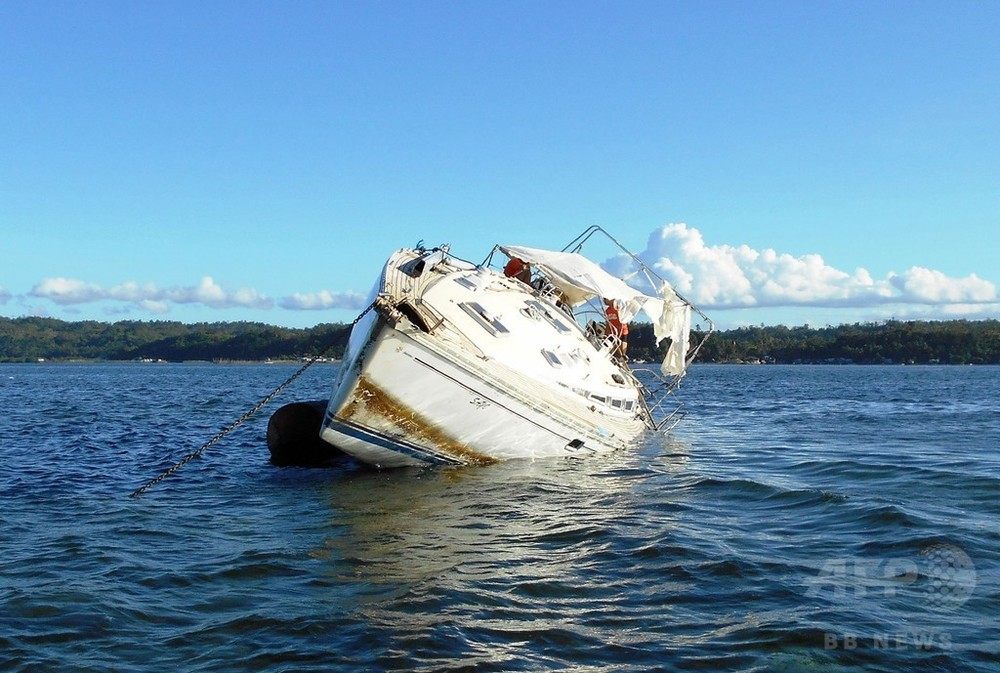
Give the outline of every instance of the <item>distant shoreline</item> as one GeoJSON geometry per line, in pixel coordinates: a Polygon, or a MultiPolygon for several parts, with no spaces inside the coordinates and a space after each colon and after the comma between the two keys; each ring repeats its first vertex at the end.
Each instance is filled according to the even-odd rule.
{"type": "MultiPolygon", "coordinates": [[[[90,358],[43,359],[33,361],[26,360],[22,361],[0,359],[0,364],[37,365],[57,364],[62,365],[110,364],[126,366],[141,366],[172,365],[218,365],[222,366],[237,365],[301,365],[306,363],[309,359],[283,359],[261,360],[246,359],[236,360],[159,360],[155,361],[90,358]]],[[[320,359],[312,363],[314,366],[340,364],[341,359],[320,359]]]]}
{"type": "MultiPolygon", "coordinates": [[[[0,362],[27,362],[110,361],[238,363],[296,363],[318,355],[333,363],[343,356],[352,326],[339,323],[318,325],[307,329],[277,327],[260,323],[201,323],[193,325],[166,321],[70,322],[49,318],[0,318],[0,362]]],[[[892,320],[878,323],[860,323],[821,328],[773,326],[745,327],[714,332],[699,352],[695,362],[741,364],[873,364],[896,365],[937,364],[1000,364],[1000,320],[906,321],[892,320]]],[[[667,343],[657,344],[650,323],[632,323],[627,350],[632,361],[658,362],[662,359],[667,343]]]]}

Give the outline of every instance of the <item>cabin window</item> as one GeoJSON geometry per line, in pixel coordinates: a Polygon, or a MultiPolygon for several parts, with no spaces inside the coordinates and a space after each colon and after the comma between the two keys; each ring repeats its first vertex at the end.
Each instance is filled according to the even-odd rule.
{"type": "Polygon", "coordinates": [[[562,362],[558,355],[554,352],[547,349],[542,349],[541,353],[548,363],[552,366],[558,368],[563,366],[562,362]]]}

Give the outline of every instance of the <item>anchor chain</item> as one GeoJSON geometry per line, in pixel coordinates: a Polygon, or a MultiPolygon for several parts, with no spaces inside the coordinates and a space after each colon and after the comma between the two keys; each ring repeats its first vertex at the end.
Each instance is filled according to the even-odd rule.
{"type": "MultiPolygon", "coordinates": [[[[256,405],[226,427],[197,449],[189,453],[176,463],[159,475],[131,493],[129,497],[137,498],[150,488],[161,482],[223,438],[258,412],[328,352],[334,345],[336,339],[331,339],[320,352],[308,359],[306,363],[269,394],[260,400],[256,405]]],[[[354,320],[349,327],[352,328],[368,313],[376,306],[377,300],[362,311],[354,320]]]]}

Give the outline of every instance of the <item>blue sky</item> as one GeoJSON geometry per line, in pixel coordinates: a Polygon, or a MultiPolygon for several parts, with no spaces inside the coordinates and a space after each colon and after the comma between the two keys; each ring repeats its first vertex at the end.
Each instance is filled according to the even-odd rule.
{"type": "Polygon", "coordinates": [[[0,7],[0,308],[2,316],[44,315],[71,320],[249,320],[296,327],[353,319],[389,251],[418,242],[445,243],[465,259],[482,260],[495,242],[559,249],[590,224],[601,224],[657,267],[724,327],[752,324],[823,325],[892,318],[984,318],[1000,314],[1000,46],[1000,3],[992,2],[206,2],[60,2],[5,0],[0,7]]]}

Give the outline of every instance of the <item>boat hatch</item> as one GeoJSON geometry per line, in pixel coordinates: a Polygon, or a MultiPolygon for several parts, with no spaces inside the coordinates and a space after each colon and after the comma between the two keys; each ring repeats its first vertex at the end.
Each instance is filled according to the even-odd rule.
{"type": "Polygon", "coordinates": [[[544,319],[561,333],[566,334],[572,331],[570,327],[560,320],[547,308],[537,300],[527,301],[527,312],[535,314],[544,319]]]}
{"type": "Polygon", "coordinates": [[[499,337],[507,336],[510,332],[508,328],[497,318],[491,315],[482,305],[477,302],[464,302],[459,304],[464,311],[485,329],[494,336],[499,337]]]}
{"type": "Polygon", "coordinates": [[[577,347],[571,351],[559,350],[554,350],[543,348],[541,352],[543,356],[550,365],[557,368],[565,365],[574,366],[584,366],[590,364],[590,358],[577,347]]]}
{"type": "Polygon", "coordinates": [[[471,273],[467,273],[455,276],[453,281],[461,286],[474,292],[480,292],[489,288],[496,282],[496,278],[484,269],[478,269],[471,273]]]}
{"type": "Polygon", "coordinates": [[[429,253],[405,263],[399,266],[400,271],[413,278],[418,279],[427,270],[432,269],[448,257],[447,250],[434,250],[429,253]]]}

